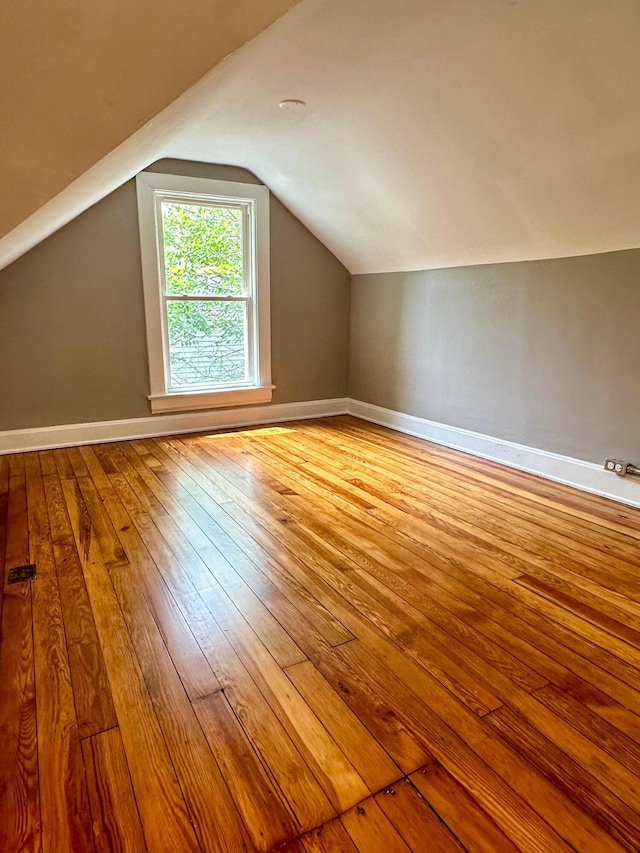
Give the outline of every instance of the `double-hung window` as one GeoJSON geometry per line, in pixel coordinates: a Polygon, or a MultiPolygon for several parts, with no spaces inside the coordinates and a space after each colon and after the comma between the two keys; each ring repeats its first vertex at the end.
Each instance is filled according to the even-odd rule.
{"type": "Polygon", "coordinates": [[[271,401],[269,287],[269,193],[265,186],[143,172],[137,176],[137,185],[151,393],[149,397],[153,413],[262,403],[271,401]]]}

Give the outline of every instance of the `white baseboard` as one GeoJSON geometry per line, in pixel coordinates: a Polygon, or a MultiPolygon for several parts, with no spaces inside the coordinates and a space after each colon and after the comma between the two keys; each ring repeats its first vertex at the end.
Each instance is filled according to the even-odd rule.
{"type": "Polygon", "coordinates": [[[180,414],[150,416],[142,418],[55,426],[33,429],[25,429],[0,432],[0,454],[50,449],[71,446],[203,431],[322,417],[347,413],[347,398],[332,399],[247,407],[180,414]]]}
{"type": "Polygon", "coordinates": [[[233,409],[151,416],[143,418],[45,427],[0,432],[0,454],[41,450],[80,445],[282,422],[343,414],[347,413],[377,424],[522,470],[633,506],[640,507],[640,480],[619,478],[593,463],[526,446],[456,427],[442,424],[352,399],[337,398],[333,399],[248,407],[233,409]]]}
{"type": "Polygon", "coordinates": [[[640,507],[640,478],[621,478],[606,471],[597,464],[526,446],[467,430],[442,424],[359,401],[350,399],[348,403],[348,413],[359,418],[484,458],[488,459],[636,507],[640,507]]]}

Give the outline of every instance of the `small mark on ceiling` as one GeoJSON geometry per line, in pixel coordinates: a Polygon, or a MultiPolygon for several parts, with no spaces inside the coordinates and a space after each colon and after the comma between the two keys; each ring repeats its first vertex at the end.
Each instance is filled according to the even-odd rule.
{"type": "Polygon", "coordinates": [[[306,106],[306,102],[302,100],[296,99],[286,99],[279,102],[279,107],[284,110],[290,112],[295,112],[303,110],[306,106]]]}

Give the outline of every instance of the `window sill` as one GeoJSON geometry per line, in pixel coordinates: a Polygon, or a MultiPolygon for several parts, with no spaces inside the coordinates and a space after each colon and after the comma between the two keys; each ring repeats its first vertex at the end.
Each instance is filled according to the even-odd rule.
{"type": "Polygon", "coordinates": [[[152,413],[163,413],[251,405],[271,402],[272,398],[273,385],[197,392],[173,393],[149,396],[152,413]]]}

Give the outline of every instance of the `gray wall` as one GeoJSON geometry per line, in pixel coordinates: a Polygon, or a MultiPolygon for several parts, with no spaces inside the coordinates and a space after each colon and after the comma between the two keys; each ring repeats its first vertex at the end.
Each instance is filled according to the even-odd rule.
{"type": "MultiPolygon", "coordinates": [[[[596,462],[608,455],[640,460],[640,250],[564,259],[352,277],[349,345],[349,275],[343,266],[272,196],[271,209],[272,289],[272,366],[275,403],[347,396],[347,363],[350,397],[451,425],[596,462]]],[[[0,273],[0,430],[149,416],[148,371],[134,181],[128,183],[0,273]]],[[[166,160],[150,169],[257,183],[257,178],[240,169],[166,160]]]]}
{"type": "MultiPolygon", "coordinates": [[[[148,369],[135,186],[132,180],[0,273],[0,430],[150,416],[148,369]]],[[[272,195],[271,206],[271,282],[272,350],[273,403],[280,403],[346,396],[347,384],[349,313],[349,272],[272,195]]],[[[241,169],[163,160],[149,168],[160,171],[258,183],[255,177],[241,169]]]]}
{"type": "Polygon", "coordinates": [[[416,272],[355,276],[352,280],[349,396],[360,400],[421,417],[589,461],[602,462],[607,454],[640,461],[640,249],[583,257],[416,272]]]}

